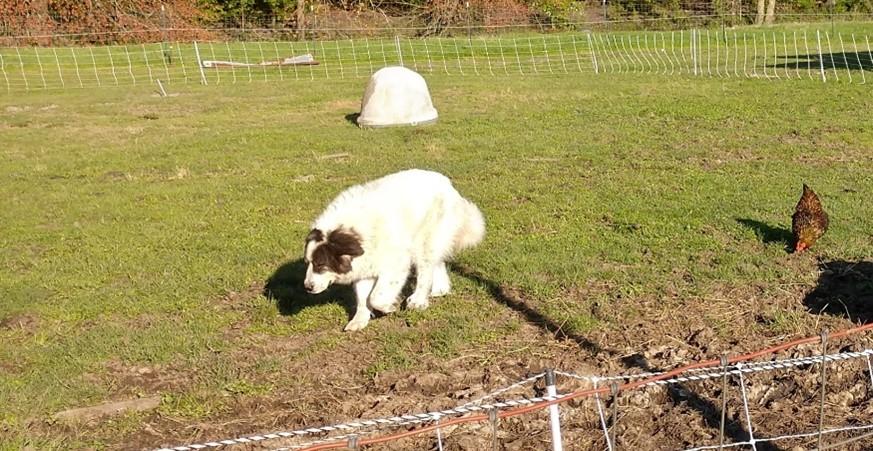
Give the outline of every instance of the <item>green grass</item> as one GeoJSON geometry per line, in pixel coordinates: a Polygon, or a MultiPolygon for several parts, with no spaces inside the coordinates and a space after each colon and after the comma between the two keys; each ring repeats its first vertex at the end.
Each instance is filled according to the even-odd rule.
{"type": "MultiPolygon", "coordinates": [[[[421,167],[445,172],[487,216],[488,236],[482,245],[460,257],[494,282],[522,289],[544,314],[576,334],[606,326],[590,315],[591,303],[617,304],[662,297],[678,288],[680,297],[704,294],[715,288],[809,282],[815,264],[790,265],[782,242],[768,242],[738,219],[750,219],[785,229],[803,181],[817,189],[832,216],[832,229],[815,250],[824,259],[860,260],[873,255],[873,160],[873,134],[867,113],[873,109],[869,86],[800,81],[780,82],[627,76],[428,78],[441,120],[431,127],[360,130],[343,117],[358,110],[362,81],[258,83],[216,87],[186,86],[173,97],[158,98],[148,88],[88,90],[0,97],[0,321],[26,318],[25,325],[0,328],[0,447],[61,447],[65,440],[82,440],[82,446],[113,445],[113,431],[136,431],[137,416],[99,425],[78,436],[45,420],[56,411],[126,397],[123,380],[111,368],[145,366],[186,375],[162,390],[161,414],[185,421],[206,421],[228,410],[234,400],[282,395],[281,388],[309,382],[309,375],[282,374],[283,364],[319,366],[354,342],[370,343],[358,377],[365,379],[389,370],[418,370],[517,333],[518,319],[504,317],[483,286],[454,274],[457,294],[438,301],[426,312],[404,312],[375,321],[361,334],[341,334],[346,312],[333,302],[314,304],[289,317],[263,296],[227,296],[266,279],[286,261],[298,258],[309,223],[343,187],[404,168],[421,167]],[[569,298],[573,290],[584,290],[586,298],[569,298]]],[[[774,319],[773,332],[794,332],[794,312],[774,319]]]]}

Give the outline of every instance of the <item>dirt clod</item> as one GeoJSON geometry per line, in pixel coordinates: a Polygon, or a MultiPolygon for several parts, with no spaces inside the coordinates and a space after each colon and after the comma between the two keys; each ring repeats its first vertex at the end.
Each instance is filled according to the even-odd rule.
{"type": "Polygon", "coordinates": [[[33,314],[25,313],[20,314],[16,314],[0,319],[0,329],[5,329],[9,330],[18,329],[26,331],[35,330],[39,323],[39,318],[33,314]]]}
{"type": "Polygon", "coordinates": [[[69,424],[91,421],[102,417],[121,414],[131,412],[139,412],[151,410],[157,408],[162,400],[159,396],[153,396],[151,397],[114,402],[94,406],[65,410],[54,415],[54,419],[69,424]]]}

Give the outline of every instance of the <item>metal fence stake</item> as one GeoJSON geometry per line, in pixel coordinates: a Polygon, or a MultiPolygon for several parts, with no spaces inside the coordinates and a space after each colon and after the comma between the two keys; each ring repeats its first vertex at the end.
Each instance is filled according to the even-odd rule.
{"type": "Polygon", "coordinates": [[[160,93],[162,97],[167,97],[167,93],[160,79],[156,79],[156,82],[159,88],[160,93]]]}
{"type": "Polygon", "coordinates": [[[723,373],[722,382],[722,401],[721,410],[719,444],[719,449],[723,449],[724,445],[724,436],[726,416],[727,400],[727,384],[728,374],[727,370],[729,361],[727,355],[722,355],[720,361],[723,373]]]}
{"type": "Polygon", "coordinates": [[[819,427],[818,429],[817,448],[822,449],[823,437],[824,407],[826,395],[826,363],[825,358],[827,347],[828,333],[828,329],[823,329],[821,333],[821,340],[822,348],[821,353],[822,357],[821,366],[821,394],[819,427]]]}
{"type": "Polygon", "coordinates": [[[497,408],[493,408],[489,410],[489,419],[491,423],[492,429],[492,451],[499,451],[498,436],[498,412],[497,408]]]}
{"type": "MultiPolygon", "coordinates": [[[[443,451],[443,445],[441,431],[439,427],[436,430],[437,439],[438,451],[443,451]]],[[[438,416],[435,422],[437,426],[439,425],[440,420],[438,416]]]]}
{"type": "Polygon", "coordinates": [[[197,41],[193,41],[193,44],[197,60],[197,63],[199,70],[201,78],[201,83],[204,85],[208,85],[207,79],[205,75],[197,41]]]}
{"type": "Polygon", "coordinates": [[[616,438],[617,430],[618,410],[618,403],[619,385],[617,382],[613,382],[610,384],[610,388],[613,399],[612,400],[612,416],[611,433],[612,439],[613,449],[618,449],[616,438]]]}

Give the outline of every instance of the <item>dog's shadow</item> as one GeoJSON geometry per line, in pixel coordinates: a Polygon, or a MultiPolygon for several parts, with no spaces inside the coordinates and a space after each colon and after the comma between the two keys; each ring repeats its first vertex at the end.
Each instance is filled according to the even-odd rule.
{"type": "Polygon", "coordinates": [[[333,285],[323,292],[316,295],[308,293],[303,285],[307,268],[306,263],[301,259],[283,263],[267,280],[264,287],[263,294],[266,298],[274,301],[281,315],[293,316],[310,307],[334,303],[340,304],[345,310],[349,319],[355,314],[355,296],[351,287],[343,285],[333,285]]]}

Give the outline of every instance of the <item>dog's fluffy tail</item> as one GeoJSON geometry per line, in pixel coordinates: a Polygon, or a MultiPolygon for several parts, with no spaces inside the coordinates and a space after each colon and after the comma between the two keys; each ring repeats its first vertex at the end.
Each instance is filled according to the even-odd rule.
{"type": "Polygon", "coordinates": [[[462,199],[462,211],[463,221],[455,240],[455,251],[458,251],[475,246],[481,242],[485,234],[485,223],[483,215],[476,205],[466,199],[462,199]]]}

